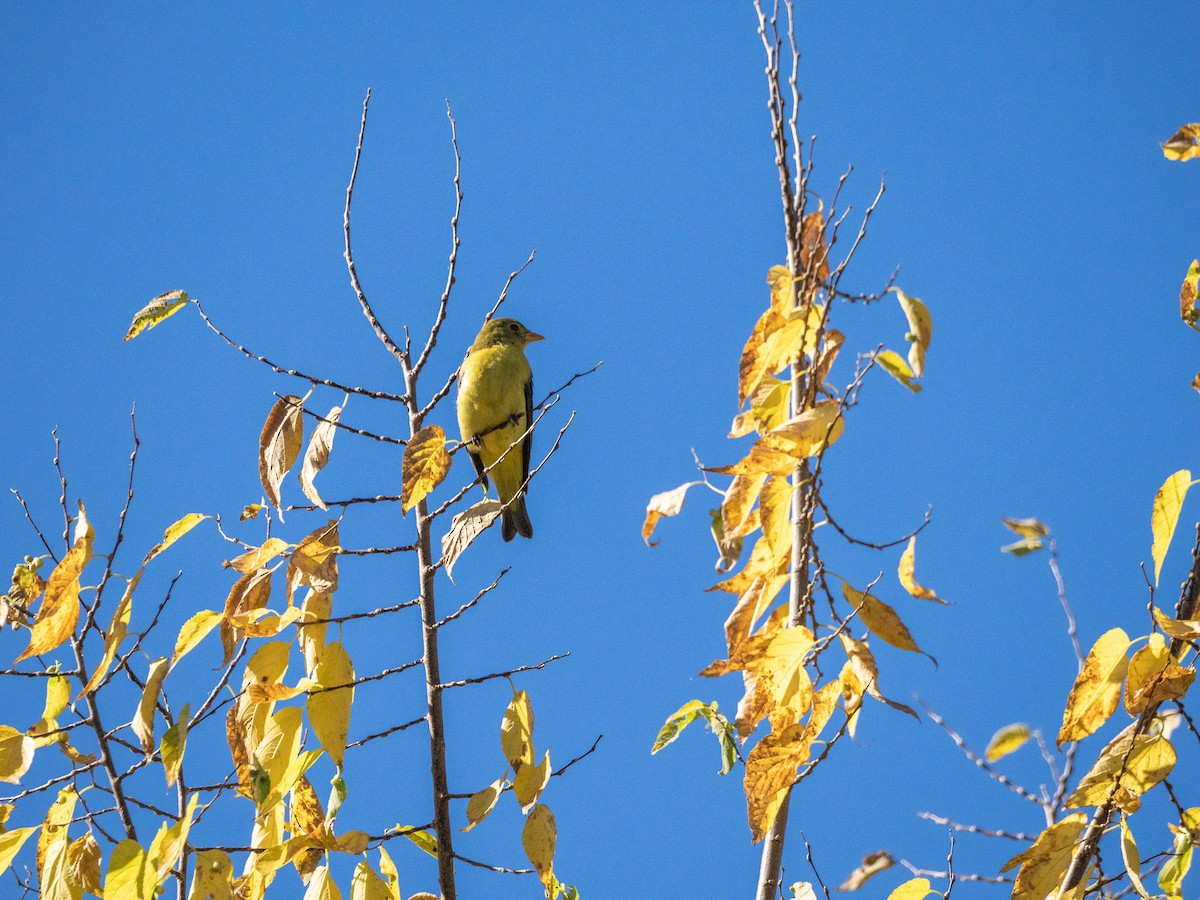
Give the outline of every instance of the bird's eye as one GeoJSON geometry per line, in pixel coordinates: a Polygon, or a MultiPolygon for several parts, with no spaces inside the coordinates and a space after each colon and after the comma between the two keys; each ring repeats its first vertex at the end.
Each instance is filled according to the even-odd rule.
{"type": "Polygon", "coordinates": [[[519,332],[520,328],[519,324],[514,322],[509,325],[510,329],[514,332],[519,332]]]}

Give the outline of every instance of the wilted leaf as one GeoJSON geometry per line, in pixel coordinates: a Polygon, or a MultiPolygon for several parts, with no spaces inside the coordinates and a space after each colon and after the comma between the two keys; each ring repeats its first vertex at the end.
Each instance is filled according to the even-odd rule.
{"type": "Polygon", "coordinates": [[[68,881],[78,885],[81,890],[96,896],[101,896],[101,850],[90,829],[85,835],[72,842],[67,851],[67,865],[68,881]]]}
{"type": "Polygon", "coordinates": [[[1068,697],[1057,742],[1059,747],[1070,741],[1077,741],[1093,733],[1103,725],[1116,709],[1119,702],[1121,689],[1128,667],[1126,652],[1131,642],[1127,635],[1121,628],[1114,628],[1102,635],[1092,647],[1068,697]]]}
{"type": "Polygon", "coordinates": [[[925,356],[932,338],[932,322],[931,317],[924,303],[917,298],[909,296],[895,286],[888,289],[895,294],[908,321],[909,331],[904,337],[911,343],[908,356],[908,361],[912,371],[918,378],[923,376],[925,356]]]}
{"type": "Polygon", "coordinates": [[[500,745],[505,758],[513,768],[515,772],[519,772],[522,766],[533,765],[534,749],[532,734],[534,723],[534,714],[527,692],[522,690],[515,692],[503,716],[500,731],[500,745]]]}
{"type": "Polygon", "coordinates": [[[224,613],[210,610],[202,610],[194,615],[181,627],[170,663],[171,668],[184,656],[198,645],[221,621],[224,613]]]}
{"type": "Polygon", "coordinates": [[[154,714],[160,688],[168,670],[168,659],[161,657],[152,661],[145,681],[145,685],[137,711],[131,724],[134,731],[138,737],[144,752],[148,755],[153,753],[155,745],[153,732],[154,714]]]}
{"type": "Polygon", "coordinates": [[[73,545],[48,578],[43,599],[31,632],[30,643],[26,650],[16,658],[16,662],[51,651],[71,637],[78,620],[80,577],[91,558],[94,535],[81,500],[78,504],[79,514],[76,520],[73,545]]]}
{"type": "MultiPolygon", "coordinates": [[[[885,697],[880,691],[878,667],[867,643],[854,638],[845,632],[841,632],[839,639],[847,655],[847,664],[853,674],[854,688],[853,693],[860,696],[864,692],[875,699],[920,721],[918,714],[908,706],[885,697]]],[[[845,678],[843,673],[843,697],[847,697],[845,678]]]]}
{"type": "Polygon", "coordinates": [[[1099,805],[1105,802],[1113,791],[1114,781],[1117,785],[1116,796],[1117,805],[1123,809],[1135,809],[1138,798],[1169,775],[1176,761],[1176,753],[1169,740],[1161,735],[1142,734],[1135,737],[1132,725],[1106,746],[1091,769],[1081,780],[1064,805],[1068,808],[1099,805]]]}
{"type": "Polygon", "coordinates": [[[550,753],[547,749],[540,764],[520,766],[513,779],[513,786],[514,794],[523,813],[528,813],[530,809],[537,801],[548,782],[551,775],[550,753]]]}
{"type": "Polygon", "coordinates": [[[739,598],[737,603],[724,624],[728,653],[732,659],[742,642],[752,635],[756,623],[790,579],[787,573],[773,576],[758,576],[739,598]]]}
{"type": "Polygon", "coordinates": [[[351,684],[354,680],[354,671],[349,657],[339,641],[327,645],[323,651],[315,672],[315,680],[318,686],[309,695],[307,707],[309,721],[318,740],[340,770],[342,767],[350,719],[354,690],[351,684]]]}
{"type": "Polygon", "coordinates": [[[450,469],[451,459],[445,448],[445,432],[441,426],[433,425],[421,428],[409,441],[405,448],[402,464],[402,514],[412,509],[443,481],[450,469]]]}
{"type": "Polygon", "coordinates": [[[288,547],[288,543],[277,537],[271,537],[260,547],[253,548],[230,561],[223,562],[223,568],[233,568],[241,574],[247,575],[255,572],[286,551],[288,547]]]}
{"type": "Polygon", "coordinates": [[[282,513],[279,490],[283,480],[298,458],[303,436],[302,409],[303,401],[295,395],[287,395],[275,403],[266,420],[260,437],[259,452],[259,466],[260,478],[267,500],[282,513]]]}
{"type": "Polygon", "coordinates": [[[327,415],[314,429],[305,452],[301,470],[298,477],[304,494],[312,503],[322,509],[326,509],[326,505],[320,496],[314,484],[315,477],[327,464],[337,430],[336,426],[346,401],[343,401],[343,406],[334,406],[327,415]]]}
{"type": "Polygon", "coordinates": [[[915,598],[934,601],[948,606],[947,602],[939,598],[933,590],[922,586],[915,581],[915,549],[916,535],[910,538],[907,546],[900,559],[898,570],[898,577],[902,585],[909,594],[915,598]]]}
{"type": "Polygon", "coordinates": [[[809,760],[813,743],[818,737],[831,716],[841,692],[840,681],[834,680],[824,685],[812,698],[810,719],[807,724],[793,724],[773,731],[757,743],[747,759],[744,786],[747,802],[748,819],[754,843],[760,842],[770,829],[797,775],[797,768],[809,760]]]}
{"type": "Polygon", "coordinates": [[[200,522],[211,517],[197,513],[189,513],[168,527],[165,531],[163,541],[152,548],[143,561],[143,567],[196,526],[200,522]]]}
{"type": "Polygon", "coordinates": [[[1162,565],[1176,528],[1184,499],[1191,484],[1191,472],[1184,468],[1168,477],[1156,494],[1153,505],[1152,516],[1152,532],[1153,536],[1152,553],[1155,570],[1155,582],[1157,586],[1162,565]]]}
{"type": "Polygon", "coordinates": [[[445,564],[447,576],[452,579],[452,570],[458,559],[465,550],[499,515],[502,504],[496,499],[485,499],[454,516],[449,529],[441,541],[442,558],[445,564]]]}
{"type": "Polygon", "coordinates": [[[807,458],[819,455],[838,440],[844,431],[844,420],[839,405],[834,401],[823,401],[811,409],[805,411],[764,434],[750,449],[749,453],[739,462],[729,466],[713,467],[707,470],[730,475],[767,474],[785,476],[793,474],[800,462],[807,458]]]}
{"type": "Polygon", "coordinates": [[[159,295],[153,299],[136,314],[123,340],[127,342],[144,331],[150,330],[177,312],[189,302],[187,293],[182,290],[172,290],[159,295]]]}
{"type": "Polygon", "coordinates": [[[266,507],[260,504],[249,504],[244,507],[242,512],[239,516],[239,521],[243,522],[257,518],[260,512],[266,507]]]}
{"type": "Polygon", "coordinates": [[[1125,688],[1125,708],[1132,715],[1138,715],[1151,705],[1183,698],[1195,679],[1195,672],[1179,665],[1171,660],[1168,646],[1162,635],[1155,633],[1150,635],[1147,643],[1134,654],[1129,664],[1125,688]]]}
{"type": "Polygon", "coordinates": [[[894,858],[887,851],[881,850],[864,857],[859,865],[836,890],[841,891],[856,891],[871,878],[895,864],[894,858]]]}
{"type": "MultiPolygon", "coordinates": [[[[1169,900],[1182,900],[1181,884],[1184,877],[1190,869],[1195,842],[1187,830],[1177,830],[1172,827],[1175,832],[1175,838],[1171,853],[1159,872],[1158,883],[1169,900]]],[[[1196,808],[1184,811],[1185,824],[1189,815],[1196,815],[1196,808]]]]}
{"type": "Polygon", "coordinates": [[[642,528],[642,538],[648,546],[656,546],[660,541],[652,541],[651,537],[660,518],[677,516],[682,510],[687,490],[691,487],[704,483],[700,481],[691,481],[674,489],[654,495],[650,499],[647,506],[646,515],[642,528]]]}
{"type": "Polygon", "coordinates": [[[549,808],[542,804],[537,804],[527,817],[522,832],[522,844],[528,858],[533,865],[545,886],[552,877],[556,840],[556,827],[554,818],[549,808]]]}
{"type": "Polygon", "coordinates": [[[729,538],[725,536],[720,508],[710,511],[710,532],[718,550],[718,557],[715,568],[718,573],[724,573],[730,571],[737,563],[743,548],[744,541],[742,537],[729,538]]]}
{"type": "Polygon", "coordinates": [[[759,527],[758,516],[752,515],[759,492],[767,476],[762,473],[735,476],[727,489],[721,506],[723,534],[729,537],[742,537],[759,527]]]}
{"type": "Polygon", "coordinates": [[[0,781],[13,784],[19,784],[19,780],[31,765],[36,746],[35,740],[26,734],[10,726],[0,724],[0,781]]]}
{"type": "Polygon", "coordinates": [[[1200,258],[1192,262],[1181,288],[1180,295],[1180,301],[1181,317],[1186,324],[1193,328],[1200,329],[1196,322],[1200,319],[1200,311],[1196,307],[1198,296],[1200,292],[1200,258]]]}
{"type": "Polygon", "coordinates": [[[1160,145],[1166,159],[1174,161],[1185,161],[1200,157],[1200,123],[1190,123],[1183,126],[1165,142],[1160,145]]]}
{"type": "Polygon", "coordinates": [[[1153,610],[1154,618],[1159,627],[1170,637],[1184,641],[1191,641],[1200,639],[1200,620],[1194,619],[1186,620],[1172,619],[1155,606],[1153,610]]]}
{"type": "Polygon", "coordinates": [[[1029,740],[1031,733],[1029,727],[1023,723],[1014,723],[998,730],[993,736],[986,748],[985,755],[988,762],[994,762],[1016,751],[1029,740]]]}
{"type": "Polygon", "coordinates": [[[812,884],[807,882],[796,882],[790,886],[789,890],[793,893],[791,900],[817,900],[817,896],[814,888],[812,884]]]}
{"type": "Polygon", "coordinates": [[[800,265],[806,273],[810,273],[816,282],[823,282],[829,277],[830,271],[828,260],[829,250],[826,241],[826,225],[823,215],[823,203],[816,210],[804,216],[801,225],[800,265]]]}
{"type": "Polygon", "coordinates": [[[505,785],[505,779],[502,777],[481,790],[473,794],[468,801],[466,812],[468,823],[461,831],[469,831],[487,817],[495,806],[505,785]]]}
{"type": "Polygon", "coordinates": [[[892,607],[870,594],[859,592],[843,581],[842,590],[843,596],[857,612],[859,617],[870,631],[886,643],[899,649],[923,654],[936,664],[936,660],[931,656],[920,649],[908,630],[892,607]]]}
{"type": "Polygon", "coordinates": [[[717,738],[721,748],[722,765],[717,774],[724,775],[731,770],[737,756],[732,736],[735,732],[734,726],[717,709],[717,703],[705,704],[698,700],[693,700],[685,704],[668,718],[660,730],[651,751],[652,755],[675,740],[687,725],[699,718],[705,718],[708,728],[717,738]]]}
{"type": "Polygon", "coordinates": [[[999,871],[1006,872],[1016,866],[1020,866],[1012,896],[1020,898],[1044,898],[1053,896],[1071,861],[1076,841],[1086,822],[1086,817],[1079,812],[1068,816],[1043,831],[1029,848],[1009,860],[999,871]]]}
{"type": "Polygon", "coordinates": [[[922,386],[913,380],[916,377],[908,364],[899,354],[892,350],[883,350],[875,355],[876,361],[882,369],[915,394],[922,390],[922,386]]]}

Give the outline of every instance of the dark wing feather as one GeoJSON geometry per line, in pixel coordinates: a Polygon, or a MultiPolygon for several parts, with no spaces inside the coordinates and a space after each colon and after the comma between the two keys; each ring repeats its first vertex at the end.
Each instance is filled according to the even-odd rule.
{"type": "MultiPolygon", "coordinates": [[[[525,408],[525,421],[526,429],[530,428],[533,422],[533,388],[532,377],[524,384],[525,408]]],[[[526,481],[529,475],[532,440],[532,432],[525,439],[522,446],[522,484],[526,481]]]]}
{"type": "Polygon", "coordinates": [[[467,450],[469,456],[478,476],[482,476],[481,477],[485,492],[488,485],[488,479],[485,473],[485,468],[479,455],[468,447],[467,450]]]}

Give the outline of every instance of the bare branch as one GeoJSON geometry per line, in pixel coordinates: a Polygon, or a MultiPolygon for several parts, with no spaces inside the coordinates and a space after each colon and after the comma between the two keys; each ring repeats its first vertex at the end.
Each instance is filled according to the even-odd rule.
{"type": "Polygon", "coordinates": [[[59,561],[58,557],[51,548],[46,539],[43,533],[34,521],[29,510],[25,500],[17,489],[10,489],[11,493],[15,496],[24,511],[25,517],[32,527],[48,554],[56,565],[59,561]]]}
{"type": "Polygon", "coordinates": [[[919,812],[919,817],[943,826],[948,827],[960,832],[975,834],[988,837],[997,837],[1022,842],[1032,843],[1037,839],[1037,835],[1031,835],[1019,832],[1010,832],[1002,830],[991,830],[972,825],[959,823],[930,812],[919,812]]]}
{"type": "Polygon", "coordinates": [[[538,664],[522,666],[513,669],[472,678],[451,682],[441,683],[440,688],[447,689],[482,683],[486,681],[501,678],[506,678],[524,672],[539,670],[553,662],[571,656],[569,651],[562,654],[558,654],[550,657],[538,664]]]}

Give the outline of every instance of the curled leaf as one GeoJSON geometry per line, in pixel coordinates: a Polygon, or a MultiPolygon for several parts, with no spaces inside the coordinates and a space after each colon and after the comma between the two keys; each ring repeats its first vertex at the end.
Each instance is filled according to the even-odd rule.
{"type": "Polygon", "coordinates": [[[303,400],[295,395],[286,395],[274,404],[263,427],[259,444],[259,467],[260,479],[268,501],[279,510],[281,506],[279,490],[283,480],[297,460],[303,438],[303,427],[302,418],[303,400]]]}
{"type": "Polygon", "coordinates": [[[691,481],[671,490],[657,494],[651,497],[647,506],[646,515],[642,528],[642,537],[646,544],[652,547],[657,545],[660,541],[652,541],[651,537],[660,518],[677,516],[682,510],[687,490],[691,487],[703,483],[700,481],[691,481]]]}
{"type": "Polygon", "coordinates": [[[1200,123],[1190,123],[1183,126],[1165,142],[1160,145],[1166,159],[1174,161],[1186,161],[1200,157],[1200,123]]]}
{"type": "Polygon", "coordinates": [[[136,314],[123,340],[127,342],[143,332],[153,328],[180,310],[188,301],[188,294],[182,290],[172,290],[159,295],[153,299],[136,314]]]}
{"type": "Polygon", "coordinates": [[[322,509],[326,509],[326,505],[320,496],[314,484],[314,478],[327,464],[336,432],[336,427],[346,401],[342,406],[334,406],[322,421],[318,423],[311,436],[305,452],[301,470],[298,477],[304,494],[312,503],[322,509]]]}
{"type": "Polygon", "coordinates": [[[909,364],[916,377],[923,377],[925,355],[930,344],[932,335],[932,319],[924,303],[917,298],[909,296],[895,286],[888,289],[895,294],[908,321],[909,331],[905,337],[911,344],[908,357],[909,364]]]}

